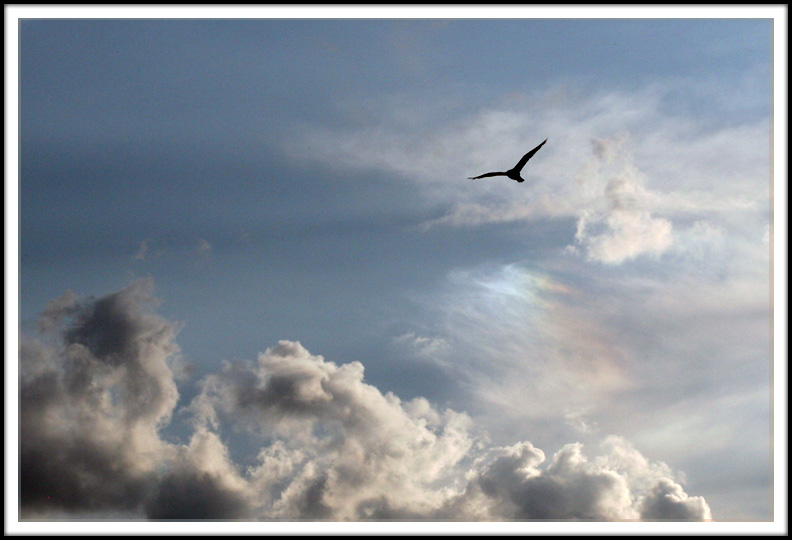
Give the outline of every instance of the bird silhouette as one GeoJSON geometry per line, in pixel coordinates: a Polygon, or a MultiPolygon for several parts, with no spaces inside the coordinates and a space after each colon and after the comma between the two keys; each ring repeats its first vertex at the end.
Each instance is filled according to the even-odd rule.
{"type": "Polygon", "coordinates": [[[525,154],[513,168],[507,171],[499,172],[490,172],[474,177],[469,177],[469,179],[478,179],[496,176],[506,176],[509,178],[518,182],[524,182],[524,179],[520,176],[520,172],[527,162],[547,141],[546,139],[536,147],[525,154]]]}

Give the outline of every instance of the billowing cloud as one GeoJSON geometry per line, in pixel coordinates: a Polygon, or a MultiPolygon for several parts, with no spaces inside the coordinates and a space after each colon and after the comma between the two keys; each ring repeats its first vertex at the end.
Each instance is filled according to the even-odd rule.
{"type": "Polygon", "coordinates": [[[283,341],[259,355],[255,362],[226,363],[219,372],[203,378],[199,395],[182,412],[193,420],[187,443],[171,442],[163,433],[177,408],[178,393],[172,367],[181,354],[174,340],[178,326],[157,315],[151,282],[143,279],[116,293],[96,299],[81,299],[71,292],[50,304],[43,314],[40,335],[23,339],[21,347],[21,512],[30,520],[55,515],[188,519],[460,520],[589,519],[710,519],[709,508],[701,498],[688,496],[679,480],[666,465],[648,462],[623,439],[610,439],[603,455],[588,460],[578,442],[564,446],[545,464],[545,453],[525,440],[506,447],[493,447],[467,414],[438,408],[423,398],[404,401],[365,382],[362,363],[337,364],[307,351],[297,342],[283,341]]]}
{"type": "Polygon", "coordinates": [[[283,342],[259,356],[257,364],[229,365],[219,374],[208,378],[200,402],[215,415],[233,421],[238,418],[261,437],[275,437],[276,443],[261,452],[259,466],[250,470],[259,492],[269,493],[272,499],[270,516],[287,518],[297,516],[343,519],[400,517],[425,515],[442,502],[443,491],[429,488],[434,485],[445,485],[473,444],[468,429],[470,418],[450,410],[438,411],[422,398],[405,403],[391,393],[385,394],[363,382],[363,366],[356,362],[339,366],[311,354],[296,342],[283,342]]]}
{"type": "Polygon", "coordinates": [[[461,504],[485,509],[486,514],[518,519],[566,520],[571,519],[612,520],[663,519],[711,519],[710,511],[703,499],[688,497],[679,483],[670,475],[670,471],[662,464],[651,465],[625,441],[617,437],[605,441],[610,448],[606,454],[590,460],[584,455],[582,445],[575,443],[566,445],[556,453],[545,467],[540,467],[545,460],[545,453],[526,441],[507,447],[492,449],[479,465],[465,495],[461,500],[461,504]]]}
{"type": "Polygon", "coordinates": [[[187,446],[177,448],[170,459],[164,464],[168,471],[160,475],[144,503],[146,517],[153,519],[187,519],[191,520],[214,519],[253,519],[251,494],[237,467],[230,459],[227,448],[215,433],[204,429],[197,429],[187,446]]]}
{"type": "Polygon", "coordinates": [[[49,333],[59,332],[60,339],[23,339],[20,352],[20,433],[21,501],[23,510],[34,512],[53,508],[86,511],[102,510],[131,511],[144,499],[159,465],[170,451],[158,435],[159,428],[168,421],[177,403],[178,390],[168,361],[180,353],[173,339],[177,327],[155,313],[150,281],[138,281],[122,291],[94,300],[82,301],[70,292],[49,305],[39,326],[49,333]]]}

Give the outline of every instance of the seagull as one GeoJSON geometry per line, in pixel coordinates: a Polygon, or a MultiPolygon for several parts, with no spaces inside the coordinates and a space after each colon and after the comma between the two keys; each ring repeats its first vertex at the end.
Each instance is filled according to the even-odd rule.
{"type": "Polygon", "coordinates": [[[522,182],[525,180],[520,176],[520,172],[527,162],[547,141],[547,139],[536,147],[525,154],[515,166],[514,168],[504,172],[490,172],[474,177],[469,177],[469,179],[477,179],[496,176],[506,176],[509,178],[518,182],[522,182]]]}

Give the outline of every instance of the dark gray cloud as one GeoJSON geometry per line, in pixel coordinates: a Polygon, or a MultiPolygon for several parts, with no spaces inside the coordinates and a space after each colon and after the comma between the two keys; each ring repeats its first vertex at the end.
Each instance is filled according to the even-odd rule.
{"type": "Polygon", "coordinates": [[[143,279],[118,292],[96,299],[80,299],[70,293],[49,305],[39,325],[42,336],[24,338],[21,348],[21,512],[30,519],[52,515],[131,515],[156,520],[249,520],[274,519],[365,520],[516,520],[709,519],[709,508],[701,497],[689,497],[666,465],[649,463],[625,441],[613,438],[604,454],[589,461],[579,443],[566,445],[545,464],[545,452],[524,441],[508,447],[490,447],[466,414],[437,408],[423,398],[404,401],[365,382],[362,363],[337,364],[312,354],[297,342],[285,341],[259,355],[257,361],[229,363],[203,380],[199,394],[185,410],[194,420],[187,444],[166,441],[161,432],[176,409],[178,394],[171,365],[179,359],[175,325],[156,313],[152,282],[143,279]],[[251,454],[243,467],[232,458],[245,451],[251,454]]]}
{"type": "Polygon", "coordinates": [[[134,510],[150,488],[152,479],[148,474],[137,474],[125,464],[125,449],[119,446],[101,447],[92,436],[74,435],[68,438],[48,437],[34,438],[28,429],[23,428],[20,463],[20,477],[21,481],[20,500],[23,514],[33,515],[51,510],[61,510],[77,513],[91,511],[127,511],[134,510]]]}
{"type": "Polygon", "coordinates": [[[25,340],[20,350],[20,463],[22,508],[34,510],[53,508],[73,510],[134,509],[144,496],[154,477],[156,461],[167,450],[157,435],[158,425],[167,421],[177,402],[178,392],[167,360],[179,352],[173,340],[176,328],[151,310],[154,301],[151,281],[137,281],[120,292],[99,299],[79,303],[71,293],[48,307],[39,327],[61,336],[49,334],[48,340],[25,340]]]}
{"type": "Polygon", "coordinates": [[[194,470],[184,470],[171,473],[160,480],[152,497],[146,501],[145,510],[148,517],[154,520],[209,520],[213,519],[222,520],[251,518],[249,506],[245,498],[235,491],[224,486],[221,479],[211,473],[194,470]]]}

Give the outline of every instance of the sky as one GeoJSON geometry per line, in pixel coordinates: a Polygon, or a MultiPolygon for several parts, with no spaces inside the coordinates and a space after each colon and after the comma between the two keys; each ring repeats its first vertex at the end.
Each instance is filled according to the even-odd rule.
{"type": "Polygon", "coordinates": [[[504,18],[459,17],[453,9],[415,18],[390,16],[318,18],[295,10],[274,18],[178,18],[163,16],[94,18],[78,11],[51,18],[44,9],[22,13],[18,23],[18,286],[17,365],[10,388],[18,397],[18,515],[22,526],[74,520],[152,522],[215,520],[291,522],[550,523],[741,521],[758,527],[778,522],[776,397],[786,393],[774,360],[774,281],[787,275],[772,247],[781,230],[775,130],[785,126],[773,53],[786,29],[776,10],[703,11],[699,18],[608,18],[606,9],[585,20],[526,8],[504,18]],[[505,170],[546,138],[517,183],[505,177],[467,179],[490,170],[505,170]]]}

